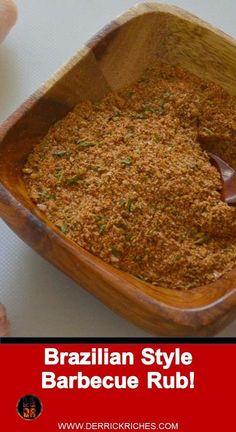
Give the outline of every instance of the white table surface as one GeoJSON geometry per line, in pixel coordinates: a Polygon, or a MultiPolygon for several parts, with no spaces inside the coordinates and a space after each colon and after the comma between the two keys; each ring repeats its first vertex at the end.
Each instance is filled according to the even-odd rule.
{"type": "MultiPolygon", "coordinates": [[[[11,336],[148,336],[148,334],[116,315],[101,303],[40,257],[26,245],[0,220],[0,301],[6,306],[11,324],[11,336]]],[[[16,0],[19,12],[19,16],[17,24],[0,48],[0,121],[2,121],[14,110],[44,81],[79,49],[83,43],[107,23],[123,11],[138,2],[133,0],[16,0]]],[[[225,31],[236,38],[236,0],[173,0],[169,2],[186,9],[225,31]]],[[[236,336],[236,321],[221,332],[220,336],[236,336]]]]}

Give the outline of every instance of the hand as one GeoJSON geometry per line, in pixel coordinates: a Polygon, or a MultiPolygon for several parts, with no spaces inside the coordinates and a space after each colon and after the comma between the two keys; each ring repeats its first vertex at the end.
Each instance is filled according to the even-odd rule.
{"type": "Polygon", "coordinates": [[[17,9],[15,3],[11,0],[0,0],[0,41],[1,43],[15,23],[17,18],[17,9]]]}

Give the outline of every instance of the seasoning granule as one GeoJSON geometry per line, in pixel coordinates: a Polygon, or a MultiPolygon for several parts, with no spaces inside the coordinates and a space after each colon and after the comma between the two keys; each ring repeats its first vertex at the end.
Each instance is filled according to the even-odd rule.
{"type": "Polygon", "coordinates": [[[180,68],[157,63],[134,85],[116,94],[112,93],[99,102],[86,101],[79,104],[65,118],[51,127],[47,135],[34,149],[23,170],[28,193],[41,211],[69,238],[105,261],[144,280],[163,287],[187,289],[216,280],[236,264],[236,209],[220,201],[221,178],[197,139],[215,136],[219,137],[218,142],[212,141],[209,148],[236,169],[236,101],[217,85],[203,80],[180,68]]]}

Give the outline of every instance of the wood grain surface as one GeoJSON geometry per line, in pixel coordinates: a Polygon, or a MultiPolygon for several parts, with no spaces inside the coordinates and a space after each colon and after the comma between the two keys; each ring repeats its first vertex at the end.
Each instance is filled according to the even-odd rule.
{"type": "Polygon", "coordinates": [[[40,89],[17,110],[0,128],[0,215],[11,228],[28,244],[48,260],[96,296],[113,310],[153,334],[180,335],[211,335],[220,330],[234,318],[236,313],[236,268],[216,282],[188,291],[180,291],[153,286],[114,268],[95,257],[70,241],[39,212],[28,196],[22,177],[21,170],[29,153],[53,123],[67,114],[79,101],[87,99],[99,100],[111,90],[117,90],[137,80],[143,73],[146,67],[156,59],[173,64],[178,63],[199,76],[209,79],[219,84],[232,94],[236,94],[236,43],[233,39],[184,11],[176,7],[146,2],[131,9],[106,27],[97,35],[40,89]]]}

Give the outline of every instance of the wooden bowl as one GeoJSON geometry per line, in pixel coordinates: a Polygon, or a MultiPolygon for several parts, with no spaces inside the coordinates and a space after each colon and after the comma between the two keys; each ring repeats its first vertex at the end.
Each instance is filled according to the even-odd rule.
{"type": "Polygon", "coordinates": [[[173,64],[178,63],[197,75],[211,80],[219,84],[232,94],[236,94],[236,42],[226,35],[179,8],[153,3],[145,3],[131,9],[103,29],[56,74],[15,112],[0,128],[0,214],[7,224],[28,244],[48,260],[92,293],[112,309],[141,327],[154,334],[179,335],[211,335],[223,328],[234,317],[236,310],[236,268],[216,282],[188,291],[180,291],[157,287],[139,280],[128,273],[117,270],[70,241],[39,212],[28,196],[22,177],[21,169],[33,147],[48,130],[53,123],[64,116],[80,101],[85,99],[98,100],[110,91],[119,89],[140,78],[146,67],[156,58],[162,61],[173,64]]]}

